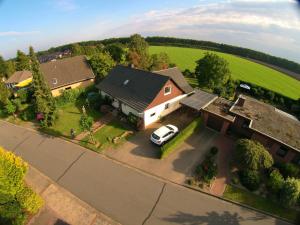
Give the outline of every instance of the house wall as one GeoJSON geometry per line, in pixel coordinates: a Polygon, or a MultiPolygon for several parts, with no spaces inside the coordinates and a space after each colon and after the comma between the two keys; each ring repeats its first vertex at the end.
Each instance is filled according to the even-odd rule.
{"type": "Polygon", "coordinates": [[[124,114],[129,115],[129,113],[131,113],[136,116],[141,117],[142,115],[140,114],[134,109],[123,103],[121,103],[121,109],[124,114]]]}
{"type": "Polygon", "coordinates": [[[166,102],[175,98],[179,96],[184,95],[184,92],[179,89],[174,83],[172,80],[169,80],[159,92],[152,102],[149,105],[146,109],[147,110],[166,102]],[[171,86],[171,93],[167,95],[164,95],[164,88],[167,86],[171,86]]]}
{"type": "Polygon", "coordinates": [[[152,123],[156,121],[174,111],[180,107],[181,107],[180,103],[179,102],[181,99],[187,96],[186,94],[183,94],[160,104],[156,106],[146,110],[144,113],[144,126],[146,127],[152,123]],[[165,109],[166,104],[169,104],[169,108],[165,109]]]}
{"type": "Polygon", "coordinates": [[[69,85],[64,86],[56,89],[52,89],[51,92],[54,97],[61,95],[61,92],[66,89],[70,88],[73,89],[81,87],[86,87],[93,84],[94,83],[94,79],[89,79],[91,80],[88,80],[76,83],[69,85]]]}

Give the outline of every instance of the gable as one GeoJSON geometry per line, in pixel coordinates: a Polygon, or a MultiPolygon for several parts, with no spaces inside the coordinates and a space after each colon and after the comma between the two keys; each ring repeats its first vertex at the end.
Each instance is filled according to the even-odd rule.
{"type": "Polygon", "coordinates": [[[165,102],[170,100],[181,95],[185,94],[170,78],[160,90],[157,94],[153,101],[150,103],[146,109],[149,109],[158,105],[165,102]],[[169,94],[165,94],[165,88],[169,87],[171,88],[171,92],[169,94]]]}

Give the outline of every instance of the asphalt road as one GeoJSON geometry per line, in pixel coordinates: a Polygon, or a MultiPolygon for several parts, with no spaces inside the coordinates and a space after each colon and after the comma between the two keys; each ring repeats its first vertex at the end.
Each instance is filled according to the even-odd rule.
{"type": "Polygon", "coordinates": [[[57,138],[52,137],[4,122],[0,121],[0,146],[12,151],[21,156],[33,166],[84,201],[113,219],[125,225],[169,225],[174,224],[195,225],[199,224],[212,225],[248,225],[252,224],[269,225],[283,225],[288,224],[276,219],[192,190],[162,181],[112,161],[100,155],[76,145],[57,138]]]}

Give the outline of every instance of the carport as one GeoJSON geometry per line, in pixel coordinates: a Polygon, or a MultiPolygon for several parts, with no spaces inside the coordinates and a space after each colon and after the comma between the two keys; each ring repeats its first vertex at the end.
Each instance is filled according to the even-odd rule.
{"type": "Polygon", "coordinates": [[[191,95],[185,98],[180,101],[181,104],[199,112],[204,108],[217,99],[218,97],[217,95],[206,92],[199,89],[196,89],[194,93],[194,94],[191,95]]]}

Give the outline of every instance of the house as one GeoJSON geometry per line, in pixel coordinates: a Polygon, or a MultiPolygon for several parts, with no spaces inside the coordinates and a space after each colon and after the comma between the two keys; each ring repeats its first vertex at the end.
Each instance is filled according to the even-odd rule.
{"type": "Polygon", "coordinates": [[[12,89],[15,88],[20,88],[24,87],[28,85],[32,82],[32,73],[29,71],[26,70],[22,71],[17,71],[8,78],[5,82],[5,83],[7,87],[12,89]]]}
{"type": "Polygon", "coordinates": [[[71,50],[65,50],[63,51],[57,52],[46,54],[48,55],[44,55],[38,56],[38,60],[40,63],[44,63],[50,61],[57,60],[55,59],[60,59],[66,57],[70,57],[72,54],[71,50]]]}
{"type": "MultiPolygon", "coordinates": [[[[201,114],[205,125],[224,134],[233,134],[236,136],[257,140],[265,146],[277,161],[292,162],[300,165],[300,121],[295,117],[272,106],[257,100],[248,96],[240,95],[235,102],[232,102],[220,97],[215,98],[214,100],[200,108],[201,114]]],[[[186,103],[194,96],[191,96],[183,100],[183,104],[192,107],[186,103]]]]}
{"type": "Polygon", "coordinates": [[[48,84],[53,96],[59,96],[63,90],[73,89],[79,87],[85,87],[93,84],[95,76],[86,59],[85,56],[76,56],[72,57],[40,64],[41,71],[45,79],[48,84]]]}
{"type": "Polygon", "coordinates": [[[193,92],[193,88],[188,84],[177,67],[164,70],[152,72],[145,71],[129,67],[119,65],[112,69],[105,79],[96,86],[98,88],[102,96],[106,96],[112,100],[112,105],[128,116],[131,113],[137,117],[138,117],[143,128],[145,128],[154,122],[167,115],[177,109],[181,106],[179,102],[184,97],[193,92]]]}

